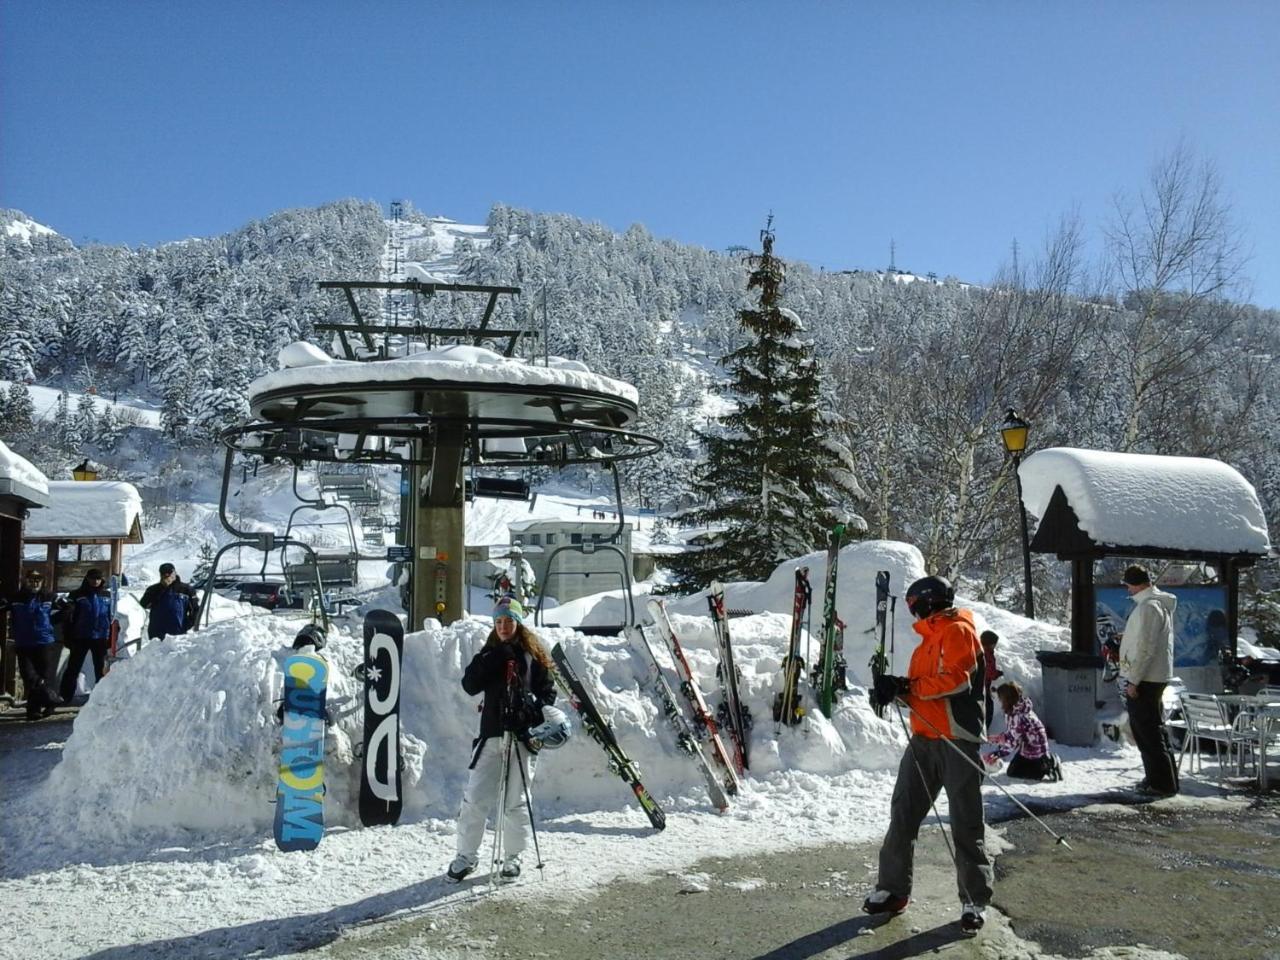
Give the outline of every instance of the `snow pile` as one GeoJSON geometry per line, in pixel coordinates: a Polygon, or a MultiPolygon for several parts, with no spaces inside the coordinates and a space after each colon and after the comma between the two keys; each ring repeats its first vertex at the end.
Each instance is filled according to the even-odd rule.
{"type": "Polygon", "coordinates": [[[308,341],[296,341],[285,346],[279,351],[277,359],[281,368],[286,369],[327,364],[333,362],[333,358],[318,347],[308,341]]]}
{"type": "Polygon", "coordinates": [[[333,359],[325,363],[296,343],[282,349],[280,359],[287,368],[259,377],[246,390],[252,406],[261,395],[286,387],[340,385],[361,385],[419,380],[459,383],[495,383],[507,385],[556,386],[621,397],[632,404],[638,404],[638,393],[632,385],[593,373],[580,362],[551,358],[546,366],[535,365],[518,358],[505,357],[495,351],[480,347],[456,345],[387,360],[362,362],[333,359]]]}
{"type": "Polygon", "coordinates": [[[1267,554],[1270,548],[1267,524],[1254,487],[1237,470],[1215,459],[1122,453],[1071,448],[1050,448],[1036,452],[1025,460],[1019,470],[1026,510],[1042,519],[1056,487],[1061,487],[1078,519],[1081,529],[1099,544],[1196,550],[1206,552],[1267,554]]]}
{"type": "MultiPolygon", "coordinates": [[[[54,821],[96,830],[105,844],[124,845],[153,834],[189,839],[270,835],[280,734],[275,715],[282,684],[281,666],[299,621],[257,614],[216,622],[201,632],[144,645],[137,655],[117,665],[80,714],[61,761],[32,799],[33,808],[54,821]],[[98,814],[105,808],[117,814],[104,824],[98,814]]],[[[790,627],[790,616],[771,612],[733,619],[731,627],[744,699],[756,720],[750,743],[751,770],[741,804],[831,778],[892,769],[901,752],[900,729],[873,716],[864,690],[855,689],[840,700],[830,721],[813,708],[801,728],[776,737],[771,713],[790,627]]],[[[478,726],[477,702],[460,688],[461,673],[490,633],[489,620],[474,618],[443,627],[434,622],[406,637],[401,709],[405,821],[452,822],[466,780],[470,746],[478,726]]],[[[649,665],[626,638],[589,638],[567,628],[539,630],[546,647],[561,643],[628,753],[640,764],[646,784],[668,810],[706,810],[708,803],[697,768],[679,752],[651,694],[641,687],[649,665]]],[[[324,653],[331,665],[328,700],[333,715],[326,747],[326,819],[331,825],[358,826],[359,767],[352,749],[362,738],[361,690],[351,674],[363,656],[359,631],[335,625],[324,653]]],[[[633,798],[575,719],[576,735],[566,747],[543,756],[539,808],[546,817],[630,809],[633,798]]],[[[709,618],[674,615],[672,619],[709,699],[717,700],[715,639],[709,618]]],[[[889,561],[910,562],[910,547],[881,543],[850,546],[849,576],[889,561]]],[[[1003,649],[1005,670],[1021,680],[1034,668],[1033,649],[1046,638],[1033,632],[1011,638],[1003,649]]],[[[852,677],[864,680],[872,639],[852,625],[845,636],[852,677]]],[[[846,613],[853,624],[873,620],[873,595],[846,613]]],[[[901,670],[915,635],[898,623],[898,665],[901,670]]],[[[669,680],[676,686],[669,656],[653,638],[669,680]]],[[[801,689],[812,709],[812,692],[801,689]]]]}
{"type": "Polygon", "coordinates": [[[130,534],[141,515],[142,503],[137,487],[122,481],[49,481],[48,486],[50,503],[47,509],[34,512],[26,524],[25,533],[28,539],[61,537],[68,540],[97,537],[124,537],[130,534]]]}
{"type": "Polygon", "coordinates": [[[47,477],[26,459],[10,450],[7,445],[0,441],[0,480],[7,480],[24,486],[38,494],[48,496],[49,492],[47,477]]]}

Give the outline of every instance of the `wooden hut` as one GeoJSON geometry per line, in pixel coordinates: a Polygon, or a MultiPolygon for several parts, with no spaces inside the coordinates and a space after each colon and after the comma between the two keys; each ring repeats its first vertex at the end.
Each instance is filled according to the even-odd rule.
{"type": "Polygon", "coordinates": [[[50,481],[48,506],[28,522],[25,532],[26,553],[23,563],[24,568],[36,567],[43,570],[47,582],[61,593],[79,586],[90,567],[100,569],[107,577],[123,573],[123,546],[143,543],[141,526],[142,508],[141,498],[134,485],[119,481],[50,481]],[[36,546],[44,546],[43,556],[32,555],[36,546]]]}

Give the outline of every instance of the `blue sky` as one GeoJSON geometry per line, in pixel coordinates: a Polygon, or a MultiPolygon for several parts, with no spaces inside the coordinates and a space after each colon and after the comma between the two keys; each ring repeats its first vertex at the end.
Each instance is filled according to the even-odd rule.
{"type": "Polygon", "coordinates": [[[886,266],[892,237],[899,267],[983,281],[1008,257],[1013,240],[1030,253],[1065,213],[1077,212],[1093,238],[1099,237],[1115,193],[1140,189],[1153,162],[1181,139],[1216,165],[1250,251],[1248,298],[1280,308],[1280,4],[1271,2],[871,3],[748,2],[404,3],[5,0],[0,6],[0,206],[16,207],[72,238],[136,245],[225,232],[277,210],[343,198],[408,199],[423,211],[481,223],[493,201],[602,221],[620,230],[637,221],[657,235],[715,248],[752,243],[772,210],[781,254],[833,269],[886,266]]]}

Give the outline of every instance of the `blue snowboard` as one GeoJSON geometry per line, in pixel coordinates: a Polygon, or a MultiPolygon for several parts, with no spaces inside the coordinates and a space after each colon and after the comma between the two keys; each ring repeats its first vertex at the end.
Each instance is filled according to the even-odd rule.
{"type": "Polygon", "coordinates": [[[328,671],[328,663],[317,654],[294,652],[284,662],[285,685],[282,719],[283,725],[274,831],[275,841],[282,851],[309,850],[317,847],[323,835],[325,700],[328,671]]]}

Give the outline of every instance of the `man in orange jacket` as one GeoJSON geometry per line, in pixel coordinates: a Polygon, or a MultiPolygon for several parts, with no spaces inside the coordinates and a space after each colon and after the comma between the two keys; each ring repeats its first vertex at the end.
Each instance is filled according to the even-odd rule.
{"type": "Polygon", "coordinates": [[[912,734],[901,762],[891,802],[891,822],[880,851],[877,889],[863,902],[866,913],[901,913],[908,905],[912,888],[914,846],[921,824],[941,789],[947,792],[959,896],[962,904],[961,929],[970,935],[982,927],[992,891],[993,872],[985,851],[979,746],[984,740],[983,678],[984,658],[971,611],[954,608],[954,590],[944,578],[929,575],[912,583],[906,592],[906,605],[916,619],[914,629],[923,639],[912,655],[907,677],[880,676],[871,695],[883,707],[899,700],[910,707],[912,734]]]}

